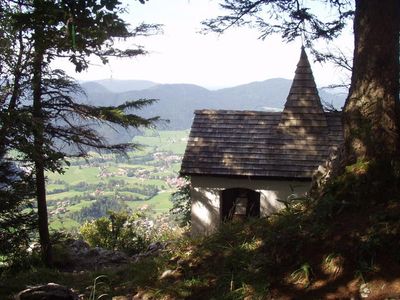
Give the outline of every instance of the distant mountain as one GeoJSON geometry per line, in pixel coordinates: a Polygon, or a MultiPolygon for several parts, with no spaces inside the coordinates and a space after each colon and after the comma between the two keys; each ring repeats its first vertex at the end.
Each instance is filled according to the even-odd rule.
{"type": "Polygon", "coordinates": [[[93,81],[105,87],[110,91],[116,93],[120,93],[135,90],[141,90],[149,88],[159,84],[154,82],[145,80],[129,80],[107,79],[102,79],[104,80],[101,80],[93,81]]]}
{"type": "MultiPolygon", "coordinates": [[[[190,128],[192,122],[194,109],[220,109],[243,110],[273,110],[282,109],[286,100],[291,84],[291,80],[277,78],[258,82],[254,82],[247,84],[212,91],[196,85],[188,84],[154,84],[144,89],[136,89],[143,82],[130,81],[126,81],[124,87],[118,92],[112,92],[118,90],[115,86],[111,88],[112,83],[110,80],[106,81],[87,82],[82,84],[87,94],[89,103],[100,105],[116,105],[128,100],[145,99],[158,99],[157,103],[143,109],[139,114],[147,117],[154,116],[159,116],[163,119],[168,119],[171,123],[162,125],[160,129],[185,129],[190,128]]],[[[337,108],[343,107],[344,99],[344,94],[339,95],[320,90],[319,93],[322,101],[332,104],[337,108]]]]}
{"type": "Polygon", "coordinates": [[[90,92],[91,94],[98,93],[111,93],[111,91],[109,90],[103,85],[99,83],[94,81],[89,81],[91,82],[85,82],[81,83],[81,86],[86,92],[90,92]]]}
{"type": "Polygon", "coordinates": [[[101,84],[96,82],[85,82],[80,84],[82,88],[86,94],[87,99],[81,99],[79,100],[90,104],[104,106],[111,105],[109,104],[115,102],[115,99],[116,93],[114,93],[109,90],[101,84]]]}
{"type": "Polygon", "coordinates": [[[269,107],[281,109],[283,108],[291,84],[290,80],[279,78],[271,79],[259,82],[254,82],[229,88],[221,89],[214,92],[216,99],[220,99],[224,106],[230,109],[234,109],[259,110],[263,110],[264,107],[269,107]]]}

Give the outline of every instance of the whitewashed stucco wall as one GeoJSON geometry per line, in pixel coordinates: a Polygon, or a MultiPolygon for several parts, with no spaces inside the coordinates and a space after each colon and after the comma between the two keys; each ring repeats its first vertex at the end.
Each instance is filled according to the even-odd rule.
{"type": "Polygon", "coordinates": [[[191,214],[192,224],[192,235],[206,235],[211,233],[216,230],[221,222],[220,201],[221,194],[223,190],[231,188],[245,188],[253,190],[260,193],[260,212],[261,216],[266,216],[282,208],[283,204],[277,199],[286,200],[291,194],[303,195],[308,192],[311,182],[299,181],[258,180],[250,179],[245,179],[203,176],[191,176],[192,188],[191,192],[192,206],[191,214]]]}

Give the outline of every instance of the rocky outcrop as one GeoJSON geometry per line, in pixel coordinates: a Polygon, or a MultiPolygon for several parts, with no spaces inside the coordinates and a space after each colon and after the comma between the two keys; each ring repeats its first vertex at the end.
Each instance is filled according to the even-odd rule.
{"type": "Polygon", "coordinates": [[[76,270],[89,269],[98,269],[106,267],[111,267],[116,265],[120,265],[132,262],[134,260],[124,253],[123,252],[104,249],[99,247],[91,248],[85,241],[81,240],[72,240],[66,244],[68,256],[68,260],[70,264],[69,268],[76,270]]]}
{"type": "MultiPolygon", "coordinates": [[[[57,245],[57,247],[62,247],[62,256],[58,254],[57,260],[62,270],[75,272],[89,270],[96,270],[109,267],[116,267],[130,263],[136,262],[146,257],[157,255],[166,248],[167,244],[165,243],[156,242],[149,245],[146,251],[131,257],[122,252],[104,249],[99,247],[92,248],[89,244],[82,240],[77,240],[71,239],[57,245]]],[[[53,283],[49,283],[44,285],[31,287],[21,292],[14,298],[18,300],[77,300],[81,298],[73,290],[61,285],[53,283]]],[[[131,299],[157,299],[145,294],[138,293],[137,295],[112,297],[118,300],[131,299]]],[[[164,272],[163,279],[177,278],[181,276],[181,270],[176,270],[164,272]]]]}
{"type": "Polygon", "coordinates": [[[56,257],[57,263],[57,267],[65,271],[99,270],[100,269],[110,267],[114,267],[125,264],[137,262],[144,258],[157,255],[167,247],[168,243],[155,242],[150,244],[144,252],[131,256],[128,255],[121,251],[109,250],[98,247],[91,248],[89,244],[82,240],[78,240],[70,239],[63,243],[60,247],[62,247],[61,257],[56,257]]]}

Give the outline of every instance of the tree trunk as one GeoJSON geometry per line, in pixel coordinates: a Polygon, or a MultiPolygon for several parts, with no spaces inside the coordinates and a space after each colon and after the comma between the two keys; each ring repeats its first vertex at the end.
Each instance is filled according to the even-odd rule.
{"type": "Polygon", "coordinates": [[[36,31],[35,42],[35,54],[33,64],[33,76],[32,80],[33,100],[33,120],[34,126],[33,130],[34,140],[34,158],[36,185],[36,194],[38,209],[38,216],[39,234],[42,253],[42,259],[46,266],[51,267],[52,265],[52,251],[49,234],[45,182],[45,162],[43,150],[44,142],[44,126],[42,106],[42,73],[44,53],[40,39],[41,34],[36,31]]]}
{"type": "Polygon", "coordinates": [[[345,104],[343,118],[345,142],[345,164],[349,165],[358,161],[367,161],[391,163],[398,156],[399,142],[398,106],[399,98],[399,54],[400,0],[356,0],[356,6],[354,22],[354,28],[355,44],[353,70],[349,95],[345,104]]]}

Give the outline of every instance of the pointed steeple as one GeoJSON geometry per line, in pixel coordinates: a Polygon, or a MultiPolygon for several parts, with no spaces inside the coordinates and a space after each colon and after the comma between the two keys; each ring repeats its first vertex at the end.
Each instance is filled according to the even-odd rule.
{"type": "Polygon", "coordinates": [[[278,130],[288,133],[298,134],[315,133],[323,133],[327,128],[327,122],[318,93],[309,61],[306,52],[302,46],[300,59],[296,69],[295,74],[284,109],[282,113],[280,122],[278,126],[278,130]]]}

